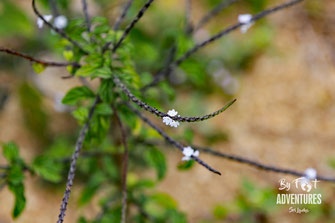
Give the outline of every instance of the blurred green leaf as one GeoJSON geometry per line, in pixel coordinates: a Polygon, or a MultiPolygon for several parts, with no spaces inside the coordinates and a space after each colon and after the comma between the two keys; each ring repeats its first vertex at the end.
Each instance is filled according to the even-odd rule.
{"type": "Polygon", "coordinates": [[[95,95],[89,88],[85,86],[80,86],[82,87],[77,87],[73,88],[69,91],[67,93],[63,99],[62,102],[64,104],[72,105],[76,104],[79,100],[93,98],[95,95]]]}
{"type": "Polygon", "coordinates": [[[109,104],[103,103],[104,104],[100,104],[96,106],[95,112],[96,114],[109,116],[113,114],[113,110],[109,104]]]}
{"type": "Polygon", "coordinates": [[[9,186],[9,190],[13,193],[15,197],[15,201],[14,208],[12,214],[13,218],[17,218],[22,212],[24,210],[26,203],[26,199],[24,195],[24,187],[23,183],[18,184],[14,185],[9,183],[8,188],[9,186]]]}
{"type": "Polygon", "coordinates": [[[156,169],[157,175],[157,179],[160,180],[164,177],[167,169],[166,164],[165,156],[164,155],[161,151],[156,148],[148,148],[145,153],[145,157],[147,161],[150,165],[156,169]]]}
{"type": "Polygon", "coordinates": [[[35,172],[44,179],[51,182],[56,183],[60,182],[62,178],[62,166],[60,162],[56,162],[54,159],[49,156],[46,155],[42,155],[35,158],[32,164],[32,167],[35,172]]]}
{"type": "Polygon", "coordinates": [[[3,145],[3,154],[6,159],[11,163],[12,163],[19,158],[19,151],[17,146],[14,142],[10,142],[3,145]]]}
{"type": "Polygon", "coordinates": [[[34,70],[37,74],[39,74],[43,72],[45,70],[46,66],[40,63],[33,63],[32,66],[34,70]]]}

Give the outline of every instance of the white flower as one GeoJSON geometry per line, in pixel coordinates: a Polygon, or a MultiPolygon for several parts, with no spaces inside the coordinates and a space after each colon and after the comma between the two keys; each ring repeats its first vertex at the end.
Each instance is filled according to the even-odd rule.
{"type": "Polygon", "coordinates": [[[163,123],[164,123],[169,126],[174,127],[175,127],[175,128],[179,126],[179,122],[177,121],[172,120],[170,117],[166,116],[164,117],[163,118],[163,123]]]}
{"type": "Polygon", "coordinates": [[[240,29],[243,34],[247,32],[247,30],[255,23],[252,21],[252,17],[253,18],[251,14],[243,14],[238,16],[238,21],[243,24],[240,29]]]}
{"type": "MultiPolygon", "coordinates": [[[[37,20],[37,24],[38,28],[42,29],[41,28],[43,27],[44,23],[44,21],[40,18],[38,16],[37,20]]],[[[53,16],[51,15],[45,15],[43,16],[44,20],[46,20],[47,22],[51,21],[51,20],[53,16]]]]}
{"type": "Polygon", "coordinates": [[[61,16],[57,16],[54,20],[54,24],[56,28],[60,29],[64,29],[67,25],[67,18],[63,15],[59,15],[61,16]]]}
{"type": "Polygon", "coordinates": [[[171,110],[169,110],[167,114],[172,117],[173,117],[175,116],[179,113],[173,109],[171,110]]]}
{"type": "Polygon", "coordinates": [[[316,170],[312,168],[309,168],[305,170],[305,177],[309,180],[311,180],[316,179],[317,175],[317,171],[316,170]]]}
{"type": "Polygon", "coordinates": [[[183,150],[184,157],[182,159],[183,161],[187,161],[191,160],[191,156],[197,157],[199,156],[199,152],[200,151],[196,150],[197,151],[193,150],[193,148],[189,146],[188,147],[184,147],[183,150]]]}

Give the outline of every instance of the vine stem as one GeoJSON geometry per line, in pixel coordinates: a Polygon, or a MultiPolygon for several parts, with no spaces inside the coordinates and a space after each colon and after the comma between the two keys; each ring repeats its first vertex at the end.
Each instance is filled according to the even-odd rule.
{"type": "Polygon", "coordinates": [[[129,152],[127,140],[127,133],[124,125],[123,125],[116,108],[113,104],[112,107],[114,111],[115,116],[121,132],[122,143],[124,147],[123,161],[122,174],[122,206],[121,219],[121,223],[125,223],[126,222],[127,204],[127,182],[128,164],[129,152]]]}
{"type": "Polygon", "coordinates": [[[80,65],[76,63],[62,62],[56,62],[46,61],[34,58],[26,54],[18,52],[14,50],[2,47],[0,47],[0,52],[5,52],[5,53],[20,57],[25,59],[29,61],[41,64],[45,66],[49,66],[62,67],[71,65],[76,67],[80,66],[80,65]]]}
{"type": "Polygon", "coordinates": [[[84,140],[88,131],[90,122],[93,116],[95,108],[100,101],[100,97],[98,95],[90,109],[88,117],[86,122],[80,131],[75,147],[75,150],[72,156],[71,161],[70,168],[66,184],[66,188],[64,194],[60,208],[60,212],[59,214],[57,223],[63,223],[66,212],[69,198],[70,198],[71,191],[73,183],[75,177],[76,165],[78,157],[83,145],[84,140]]]}

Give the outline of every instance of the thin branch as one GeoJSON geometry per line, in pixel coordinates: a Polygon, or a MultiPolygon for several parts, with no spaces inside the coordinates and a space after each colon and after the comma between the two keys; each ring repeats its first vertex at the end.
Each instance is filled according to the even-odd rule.
{"type": "Polygon", "coordinates": [[[185,5],[185,32],[189,34],[192,32],[193,26],[191,19],[192,17],[192,1],[190,0],[186,0],[185,5]]]}
{"type": "MultiPolygon", "coordinates": [[[[305,173],[289,169],[281,168],[275,166],[263,164],[259,162],[255,161],[239,156],[220,152],[207,148],[203,148],[196,146],[192,146],[192,148],[196,149],[202,152],[203,152],[226,159],[240,163],[247,164],[253,167],[255,167],[262,170],[267,171],[286,174],[301,177],[303,177],[307,175],[305,173]]],[[[319,180],[331,182],[335,182],[335,178],[318,175],[317,178],[319,180]]]]}
{"type": "Polygon", "coordinates": [[[89,32],[91,32],[91,25],[90,18],[88,13],[88,9],[87,2],[86,0],[82,0],[83,13],[84,13],[86,24],[88,33],[89,32]]]}
{"type": "Polygon", "coordinates": [[[89,114],[87,120],[85,124],[82,128],[76,143],[75,150],[72,156],[69,173],[68,172],[68,177],[66,185],[66,189],[63,197],[60,209],[60,212],[57,223],[62,223],[64,220],[65,215],[67,208],[68,201],[71,193],[71,190],[75,176],[76,164],[81,149],[86,135],[89,127],[90,121],[92,119],[94,111],[97,105],[100,101],[100,97],[98,96],[97,96],[94,102],[94,103],[90,109],[89,114]]]}
{"type": "Polygon", "coordinates": [[[49,4],[52,12],[53,17],[57,17],[59,14],[56,2],[56,0],[49,0],[49,4]]]}
{"type": "MultiPolygon", "coordinates": [[[[154,124],[142,114],[139,110],[135,108],[127,102],[124,103],[128,106],[129,110],[130,109],[140,118],[151,127],[161,135],[164,139],[182,152],[183,152],[184,148],[184,146],[170,137],[161,129],[154,124]]],[[[197,157],[192,155],[191,158],[206,168],[210,171],[216,174],[220,175],[222,174],[218,171],[214,169],[206,163],[197,157]]]]}
{"type": "Polygon", "coordinates": [[[38,63],[43,65],[46,66],[51,66],[62,67],[71,65],[77,67],[81,66],[79,64],[74,62],[75,63],[65,62],[56,62],[46,61],[34,58],[26,54],[21,53],[8,48],[0,47],[0,52],[5,52],[5,53],[20,57],[21,57],[32,62],[38,63]]]}
{"type": "MultiPolygon", "coordinates": [[[[148,88],[156,85],[168,75],[174,68],[174,67],[178,66],[195,53],[201,48],[215,41],[228,34],[244,25],[243,23],[237,23],[233,25],[232,25],[213,36],[197,44],[183,55],[181,56],[169,66],[161,71],[157,74],[152,82],[142,88],[142,91],[148,89],[148,88]]],[[[298,3],[304,1],[302,0],[295,0],[291,1],[263,11],[257,14],[252,17],[251,21],[256,21],[268,15],[278,11],[292,6],[297,4],[298,3]]]]}
{"type": "Polygon", "coordinates": [[[134,0],[129,0],[125,5],[123,10],[122,11],[122,12],[118,18],[117,18],[115,23],[113,27],[114,32],[115,31],[119,29],[119,27],[126,16],[134,0]]]}
{"type": "Polygon", "coordinates": [[[121,82],[119,78],[115,77],[114,78],[114,83],[126,94],[129,99],[140,107],[149,112],[161,118],[165,117],[169,117],[173,120],[183,122],[194,122],[203,121],[214,117],[220,114],[230,107],[236,100],[236,99],[233,100],[220,109],[212,113],[203,116],[195,117],[193,117],[171,116],[166,113],[162,112],[155,108],[149,105],[142,101],[131,93],[129,89],[121,82]]]}
{"type": "Polygon", "coordinates": [[[123,163],[122,178],[122,208],[121,223],[125,223],[126,221],[127,201],[127,181],[128,165],[128,161],[129,153],[127,139],[127,133],[125,128],[118,114],[117,110],[113,104],[113,108],[116,119],[118,124],[121,131],[122,143],[124,147],[123,163]]]}
{"type": "Polygon", "coordinates": [[[36,6],[35,0],[32,0],[32,5],[34,12],[44,23],[61,36],[66,39],[70,42],[75,46],[79,48],[81,51],[87,55],[88,53],[81,47],[79,43],[78,43],[67,35],[63,30],[57,28],[50,23],[51,22],[46,21],[42,15],[38,10],[36,6]]]}
{"type": "MultiPolygon", "coordinates": [[[[185,54],[175,61],[174,66],[178,66],[179,65],[189,57],[196,52],[201,48],[217,40],[235,30],[239,28],[243,25],[245,25],[242,23],[238,23],[233,25],[202,42],[197,44],[191,49],[185,53],[185,54]]],[[[304,0],[295,0],[291,1],[263,11],[257,14],[252,17],[251,21],[256,21],[268,15],[283,9],[285,9],[303,1],[304,0]]]]}
{"type": "MultiPolygon", "coordinates": [[[[146,11],[150,6],[153,2],[155,0],[148,0],[146,4],[142,7],[136,16],[133,20],[126,28],[123,34],[120,39],[115,45],[112,50],[113,54],[118,49],[124,40],[130,32],[134,27],[136,24],[142,17],[146,11]]],[[[111,41],[104,46],[104,49],[108,49],[108,48],[111,43],[111,41]]]]}
{"type": "Polygon", "coordinates": [[[193,31],[194,32],[201,28],[203,26],[207,23],[214,17],[218,14],[223,10],[225,9],[234,3],[238,1],[239,0],[223,0],[211,10],[194,26],[193,31]]]}

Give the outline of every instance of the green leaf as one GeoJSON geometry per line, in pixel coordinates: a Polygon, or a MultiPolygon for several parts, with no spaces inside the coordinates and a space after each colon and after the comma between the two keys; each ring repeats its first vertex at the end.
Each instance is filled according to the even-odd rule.
{"type": "Polygon", "coordinates": [[[65,50],[64,52],[63,50],[63,54],[66,60],[68,61],[72,61],[74,56],[74,55],[73,51],[69,50],[65,50]]]}
{"type": "Polygon", "coordinates": [[[102,103],[104,104],[100,104],[96,106],[95,113],[101,115],[105,115],[109,116],[113,114],[113,110],[109,104],[102,103]]]}
{"type": "Polygon", "coordinates": [[[78,108],[72,112],[73,116],[77,119],[80,124],[84,124],[87,119],[89,112],[88,108],[84,107],[80,107],[78,108]]]}
{"type": "Polygon", "coordinates": [[[17,146],[14,142],[10,142],[8,143],[3,145],[3,154],[6,159],[11,163],[12,163],[19,158],[19,151],[17,146]]]}
{"type": "Polygon", "coordinates": [[[24,186],[21,182],[20,184],[16,185],[9,184],[8,186],[10,191],[14,194],[15,198],[15,202],[14,207],[12,214],[13,218],[16,218],[21,214],[25,207],[26,203],[26,199],[24,195],[24,186]]]}
{"type": "Polygon", "coordinates": [[[113,94],[112,89],[113,91],[114,84],[112,79],[103,79],[99,88],[98,93],[103,102],[110,104],[111,103],[113,98],[113,94]]]}
{"type": "Polygon", "coordinates": [[[155,148],[149,148],[145,153],[145,157],[147,161],[150,165],[156,169],[157,175],[157,179],[160,180],[165,176],[166,170],[167,170],[165,157],[163,153],[159,150],[155,148]]]}
{"type": "Polygon", "coordinates": [[[42,73],[45,69],[47,67],[43,64],[39,63],[33,63],[32,66],[35,72],[38,74],[42,73]]]}
{"type": "Polygon", "coordinates": [[[93,98],[95,95],[89,88],[85,86],[80,86],[82,87],[77,87],[73,88],[69,91],[68,92],[65,96],[62,101],[63,104],[73,105],[77,103],[80,100],[84,99],[93,98]]]}
{"type": "Polygon", "coordinates": [[[91,76],[93,78],[99,77],[100,78],[108,78],[112,77],[112,73],[110,68],[106,66],[103,67],[96,70],[95,71],[91,76]]]}
{"type": "Polygon", "coordinates": [[[56,161],[48,156],[42,155],[43,156],[36,157],[33,162],[32,165],[33,170],[39,175],[46,180],[55,183],[57,183],[61,181],[62,177],[61,172],[62,174],[62,165],[58,162],[54,162],[56,161]]]}
{"type": "Polygon", "coordinates": [[[195,162],[194,160],[190,160],[188,161],[182,162],[178,165],[178,169],[182,171],[188,170],[193,167],[193,166],[195,162]]]}
{"type": "Polygon", "coordinates": [[[94,66],[90,64],[88,64],[81,66],[76,72],[76,76],[81,76],[86,77],[90,75],[95,72],[98,68],[98,66],[94,66]]]}
{"type": "Polygon", "coordinates": [[[21,184],[24,179],[24,177],[23,166],[18,163],[15,163],[15,164],[11,166],[8,172],[8,176],[7,179],[9,184],[16,185],[21,184]]]}

